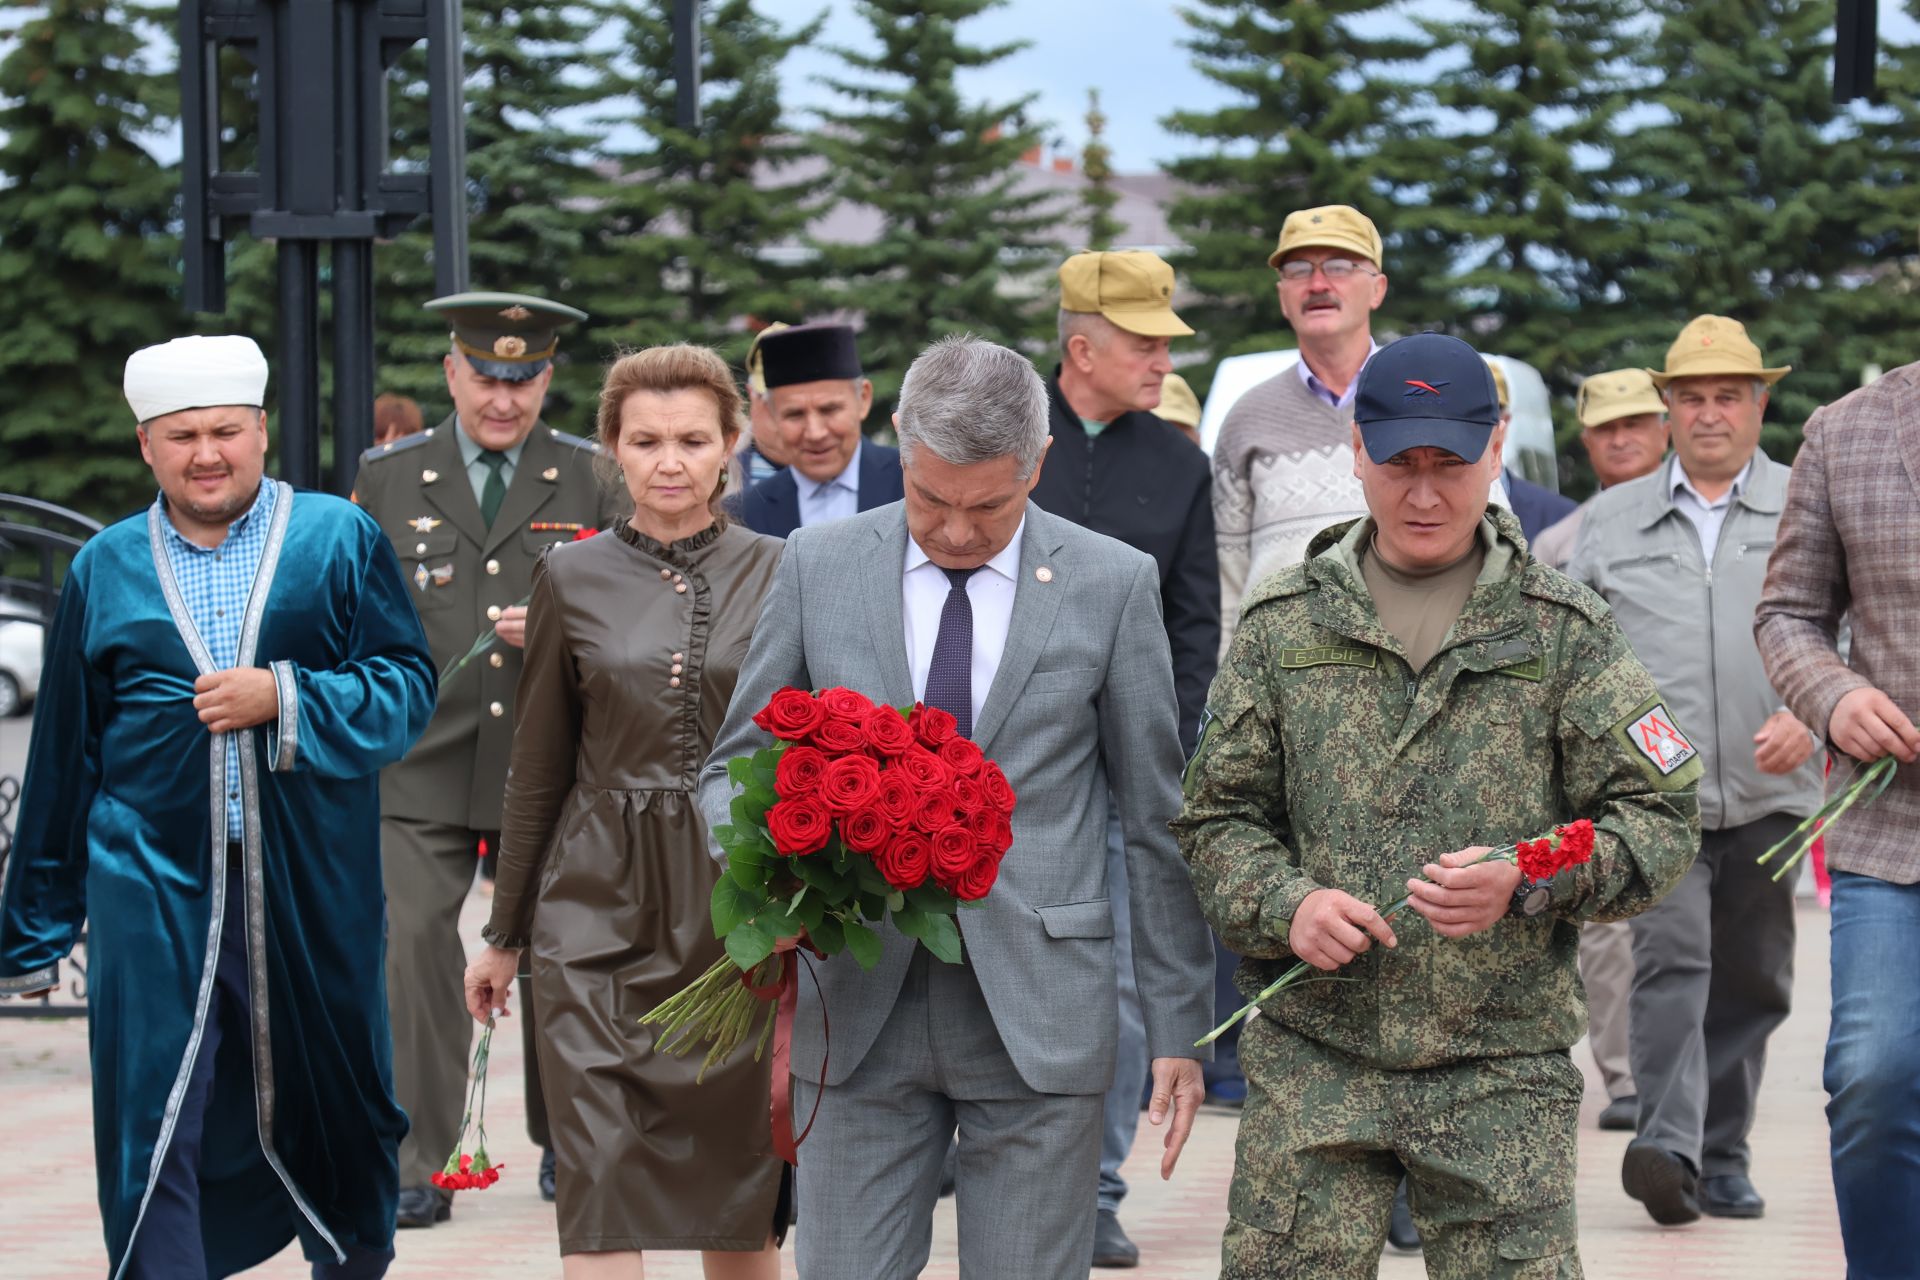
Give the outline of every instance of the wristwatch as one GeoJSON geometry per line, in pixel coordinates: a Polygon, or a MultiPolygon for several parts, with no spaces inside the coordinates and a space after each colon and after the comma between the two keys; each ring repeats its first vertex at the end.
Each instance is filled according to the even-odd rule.
{"type": "Polygon", "coordinates": [[[1508,915],[1517,918],[1533,918],[1543,913],[1552,901],[1551,881],[1533,881],[1522,879],[1511,899],[1508,915]]]}

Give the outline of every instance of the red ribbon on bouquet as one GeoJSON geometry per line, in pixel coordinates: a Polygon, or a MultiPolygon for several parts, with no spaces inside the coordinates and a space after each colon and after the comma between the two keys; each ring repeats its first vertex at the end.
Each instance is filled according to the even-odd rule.
{"type": "Polygon", "coordinates": [[[764,985],[754,985],[750,971],[741,973],[741,983],[760,1001],[778,1001],[775,1018],[770,1096],[770,1127],[774,1153],[791,1166],[798,1166],[798,1146],[806,1140],[816,1120],[827,1077],[829,1026],[823,994],[821,1000],[823,1043],[822,1065],[813,1106],[807,1123],[797,1137],[793,1133],[791,1091],[791,1051],[794,1019],[797,1010],[798,972],[795,963],[796,954],[804,959],[818,994],[819,984],[811,960],[795,949],[782,953],[779,977],[764,985]]]}

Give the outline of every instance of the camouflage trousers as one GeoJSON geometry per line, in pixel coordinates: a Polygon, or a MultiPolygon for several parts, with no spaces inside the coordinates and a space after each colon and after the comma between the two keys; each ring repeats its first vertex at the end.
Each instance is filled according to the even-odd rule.
{"type": "Polygon", "coordinates": [[[1377,1275],[1394,1193],[1404,1170],[1429,1276],[1441,1280],[1581,1280],[1574,1198],[1577,1114],[1583,1079],[1565,1053],[1482,1059],[1437,1068],[1391,1071],[1371,1067],[1261,1017],[1249,1023],[1239,1050],[1249,1090],[1240,1127],[1221,1280],[1356,1280],[1377,1275]]]}

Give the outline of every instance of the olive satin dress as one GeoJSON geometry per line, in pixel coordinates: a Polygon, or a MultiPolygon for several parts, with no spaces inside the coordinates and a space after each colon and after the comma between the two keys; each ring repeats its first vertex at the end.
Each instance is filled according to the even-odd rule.
{"type": "Polygon", "coordinates": [[[553,548],[535,569],[488,942],[530,948],[542,1077],[557,1158],[560,1253],[626,1250],[757,1250],[784,1231],[783,1162],[770,1153],[768,1064],[744,1052],[696,1085],[702,1052],[676,1057],[654,1052],[655,1031],[637,1020],[723,955],[711,927],[709,900],[719,873],[694,796],[697,777],[720,727],[784,544],[735,526],[662,545],[621,522],[606,534],[553,548]]]}

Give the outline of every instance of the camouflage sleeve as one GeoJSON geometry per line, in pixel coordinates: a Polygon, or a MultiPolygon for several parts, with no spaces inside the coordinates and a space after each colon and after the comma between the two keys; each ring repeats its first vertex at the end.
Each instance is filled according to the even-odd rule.
{"type": "Polygon", "coordinates": [[[1230,646],[1227,659],[1211,687],[1197,747],[1185,773],[1183,810],[1172,825],[1190,867],[1203,914],[1230,949],[1249,958],[1268,959],[1286,955],[1289,924],[1302,899],[1321,886],[1304,876],[1287,841],[1289,829],[1282,736],[1272,717],[1275,703],[1263,695],[1260,658],[1266,629],[1259,613],[1243,620],[1230,646]]]}
{"type": "Polygon", "coordinates": [[[1558,731],[1564,794],[1571,816],[1590,818],[1597,831],[1592,861],[1561,876],[1554,887],[1553,909],[1582,920],[1623,920],[1647,910],[1679,882],[1697,855],[1699,839],[1697,788],[1702,769],[1698,750],[1675,720],[1654,681],[1632,651],[1614,619],[1609,614],[1596,623],[1582,620],[1573,633],[1575,676],[1562,701],[1558,731]]]}

